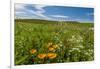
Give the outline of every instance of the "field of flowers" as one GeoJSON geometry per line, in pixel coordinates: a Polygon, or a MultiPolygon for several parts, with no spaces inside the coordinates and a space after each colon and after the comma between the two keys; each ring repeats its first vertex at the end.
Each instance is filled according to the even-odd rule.
{"type": "Polygon", "coordinates": [[[14,35],[15,51],[14,57],[15,61],[15,65],[22,65],[39,64],[57,63],[73,62],[90,61],[92,61],[94,58],[94,25],[93,23],[80,23],[74,22],[70,23],[66,22],[48,21],[42,20],[15,20],[15,31],[14,35]]]}

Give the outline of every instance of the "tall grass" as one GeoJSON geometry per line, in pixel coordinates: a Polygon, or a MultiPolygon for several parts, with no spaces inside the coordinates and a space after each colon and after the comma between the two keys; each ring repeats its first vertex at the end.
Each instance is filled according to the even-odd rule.
{"type": "Polygon", "coordinates": [[[56,63],[69,62],[73,62],[88,61],[92,61],[94,58],[94,36],[93,23],[77,23],[73,22],[73,23],[64,22],[60,23],[55,21],[51,21],[33,20],[15,20],[15,53],[15,65],[21,65],[38,64],[56,63]]]}

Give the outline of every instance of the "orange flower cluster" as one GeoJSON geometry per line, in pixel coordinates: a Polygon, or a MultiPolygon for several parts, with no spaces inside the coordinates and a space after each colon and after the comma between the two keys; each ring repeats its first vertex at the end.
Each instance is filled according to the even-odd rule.
{"type": "Polygon", "coordinates": [[[40,54],[39,53],[38,58],[42,59],[46,58],[53,59],[57,57],[57,54],[55,53],[49,53],[45,54],[40,54]]]}
{"type": "MultiPolygon", "coordinates": [[[[53,59],[57,57],[57,54],[55,52],[57,48],[58,50],[59,46],[57,44],[49,43],[48,42],[47,46],[49,53],[43,53],[37,54],[37,57],[40,59],[45,59],[46,58],[53,59]]],[[[30,52],[32,54],[34,54],[38,51],[35,49],[31,49],[30,52]]],[[[33,59],[32,61],[34,61],[33,59]]]]}
{"type": "Polygon", "coordinates": [[[58,48],[60,47],[56,44],[50,43],[49,42],[47,46],[49,51],[54,51],[58,48]]]}

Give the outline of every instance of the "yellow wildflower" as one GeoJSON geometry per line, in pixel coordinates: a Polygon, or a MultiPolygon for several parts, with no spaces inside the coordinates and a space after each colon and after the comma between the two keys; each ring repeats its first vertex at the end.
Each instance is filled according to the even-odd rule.
{"type": "Polygon", "coordinates": [[[47,56],[48,58],[53,59],[57,57],[57,54],[55,53],[48,53],[47,56]]]}
{"type": "Polygon", "coordinates": [[[50,50],[48,51],[54,51],[56,50],[52,47],[47,48],[50,50]]]}
{"type": "Polygon", "coordinates": [[[56,45],[51,46],[56,49],[60,47],[56,44],[56,45]]]}
{"type": "Polygon", "coordinates": [[[37,52],[37,50],[35,49],[33,49],[29,51],[31,52],[29,53],[33,54],[37,52]]]}
{"type": "Polygon", "coordinates": [[[38,58],[43,59],[46,57],[46,54],[40,54],[39,53],[38,58]]]}

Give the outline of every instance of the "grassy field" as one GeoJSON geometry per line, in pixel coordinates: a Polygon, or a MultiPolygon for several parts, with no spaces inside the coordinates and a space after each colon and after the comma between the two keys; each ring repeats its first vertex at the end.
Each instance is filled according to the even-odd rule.
{"type": "Polygon", "coordinates": [[[15,32],[14,36],[15,46],[15,65],[22,65],[39,64],[57,63],[69,62],[73,62],[88,61],[92,61],[94,58],[94,27],[94,23],[86,23],[70,22],[63,22],[41,20],[23,19],[15,20],[15,32]]]}

